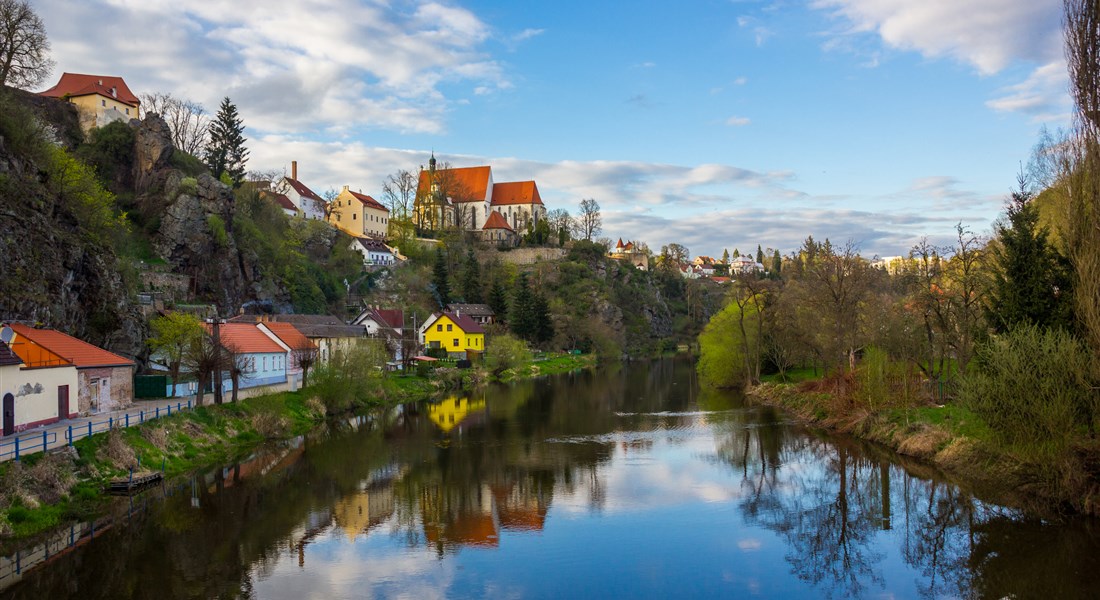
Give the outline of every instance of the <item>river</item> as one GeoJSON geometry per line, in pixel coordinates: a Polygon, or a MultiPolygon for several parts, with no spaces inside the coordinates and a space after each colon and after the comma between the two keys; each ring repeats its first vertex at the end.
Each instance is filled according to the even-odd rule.
{"type": "Polygon", "coordinates": [[[1091,519],[1052,524],[975,498],[928,468],[873,446],[800,427],[773,409],[747,406],[734,394],[699,388],[690,360],[668,359],[519,383],[335,423],[325,431],[256,454],[248,460],[158,488],[132,500],[121,499],[111,513],[95,523],[74,525],[0,560],[0,596],[31,599],[80,598],[633,598],[726,597],[803,598],[1082,598],[1100,595],[1100,524],[1091,519]]]}

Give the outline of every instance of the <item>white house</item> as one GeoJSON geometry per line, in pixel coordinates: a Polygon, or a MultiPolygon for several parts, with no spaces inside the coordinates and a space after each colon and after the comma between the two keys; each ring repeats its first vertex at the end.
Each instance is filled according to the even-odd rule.
{"type": "Polygon", "coordinates": [[[45,356],[30,357],[25,361],[13,352],[4,342],[0,342],[0,404],[3,435],[8,435],[38,426],[77,416],[76,396],[78,387],[78,375],[76,367],[70,362],[45,356]]]}
{"type": "Polygon", "coordinates": [[[311,219],[325,219],[326,201],[297,179],[297,162],[292,160],[292,173],[290,177],[282,177],[272,185],[272,192],[285,195],[301,213],[304,218],[311,219]]]}
{"type": "Polygon", "coordinates": [[[381,241],[369,238],[355,238],[351,245],[352,249],[360,253],[363,257],[363,263],[365,268],[395,265],[396,260],[391,248],[381,241]]]}

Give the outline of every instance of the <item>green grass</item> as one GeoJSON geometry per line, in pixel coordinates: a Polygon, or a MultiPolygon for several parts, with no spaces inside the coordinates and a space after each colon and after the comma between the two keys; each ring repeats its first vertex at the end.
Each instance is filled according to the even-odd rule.
{"type": "Polygon", "coordinates": [[[946,404],[942,407],[928,406],[905,409],[893,409],[884,413],[884,417],[889,421],[898,425],[927,424],[939,427],[957,437],[964,437],[987,442],[993,442],[994,437],[991,429],[979,416],[963,406],[955,404],[946,404]]]}
{"type": "Polygon", "coordinates": [[[595,355],[579,355],[565,354],[549,355],[543,354],[543,358],[537,358],[528,363],[503,371],[497,379],[503,382],[539,376],[565,373],[594,366],[596,359],[595,355]]]}

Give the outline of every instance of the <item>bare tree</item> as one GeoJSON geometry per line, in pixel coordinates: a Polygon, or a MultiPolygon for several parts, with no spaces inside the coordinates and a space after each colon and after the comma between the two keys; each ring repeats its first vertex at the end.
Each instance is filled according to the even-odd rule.
{"type": "Polygon", "coordinates": [[[291,359],[294,365],[302,370],[302,388],[306,387],[308,383],[308,378],[309,372],[316,364],[319,358],[319,350],[315,347],[297,349],[292,352],[291,359]]]}
{"type": "Polygon", "coordinates": [[[402,169],[388,176],[384,184],[382,193],[383,203],[390,209],[392,217],[405,219],[413,207],[416,197],[418,182],[417,176],[410,171],[402,169]]]}
{"type": "Polygon", "coordinates": [[[0,86],[6,85],[11,87],[24,88],[37,86],[47,79],[55,63],[49,57],[50,46],[42,20],[31,8],[27,0],[0,0],[0,86]]]}
{"type": "Polygon", "coordinates": [[[145,114],[155,113],[161,116],[167,123],[171,132],[173,144],[176,148],[193,156],[201,156],[204,152],[208,136],[210,120],[204,108],[199,104],[190,100],[175,97],[168,93],[156,92],[140,95],[142,107],[145,114]]]}
{"type": "Polygon", "coordinates": [[[236,403],[238,400],[238,391],[240,387],[240,382],[242,377],[246,376],[254,371],[254,359],[248,357],[233,345],[228,345],[224,347],[226,351],[223,357],[224,364],[224,368],[228,373],[231,379],[232,387],[231,402],[236,403]]]}
{"type": "Polygon", "coordinates": [[[588,198],[581,201],[577,222],[579,236],[586,240],[591,241],[602,232],[602,219],[598,202],[594,199],[588,198]]]}
{"type": "Polygon", "coordinates": [[[196,406],[202,406],[204,401],[205,388],[210,384],[215,372],[220,371],[219,367],[221,363],[223,354],[217,346],[211,334],[206,331],[200,336],[195,338],[184,355],[182,363],[185,369],[196,377],[197,383],[196,406]]]}

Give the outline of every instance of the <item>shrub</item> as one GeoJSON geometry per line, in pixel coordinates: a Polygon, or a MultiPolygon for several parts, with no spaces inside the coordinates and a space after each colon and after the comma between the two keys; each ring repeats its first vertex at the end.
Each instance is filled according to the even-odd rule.
{"type": "Polygon", "coordinates": [[[518,338],[508,334],[494,335],[488,340],[485,357],[485,365],[492,373],[497,374],[530,361],[532,356],[525,343],[518,338]]]}
{"type": "Polygon", "coordinates": [[[216,245],[223,248],[228,244],[228,235],[226,230],[225,221],[217,215],[208,215],[207,220],[207,224],[211,235],[216,245]]]}
{"type": "Polygon", "coordinates": [[[1044,455],[1053,455],[1065,450],[1078,432],[1089,426],[1096,407],[1092,406],[1086,378],[1089,356],[1081,342],[1062,330],[1044,330],[1024,324],[978,348],[977,369],[973,369],[961,380],[960,399],[986,422],[1001,441],[1015,448],[1044,455]]]}

